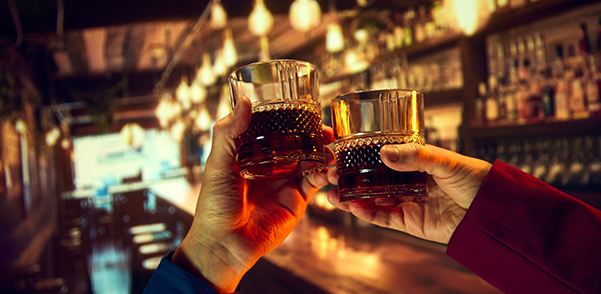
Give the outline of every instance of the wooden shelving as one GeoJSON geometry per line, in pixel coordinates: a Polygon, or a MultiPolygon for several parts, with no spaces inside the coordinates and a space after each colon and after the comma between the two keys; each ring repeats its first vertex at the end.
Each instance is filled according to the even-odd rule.
{"type": "Polygon", "coordinates": [[[575,120],[556,122],[545,122],[533,124],[516,125],[492,127],[473,127],[469,128],[470,137],[476,139],[488,138],[507,137],[541,136],[557,136],[574,135],[597,134],[601,134],[601,117],[594,117],[594,118],[575,120]]]}

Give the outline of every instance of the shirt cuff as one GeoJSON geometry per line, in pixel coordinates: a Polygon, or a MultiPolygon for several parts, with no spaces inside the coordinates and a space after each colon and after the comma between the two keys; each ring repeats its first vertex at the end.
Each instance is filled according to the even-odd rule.
{"type": "MultiPolygon", "coordinates": [[[[145,289],[143,294],[166,293],[191,293],[214,294],[221,294],[216,290],[205,282],[193,275],[174,265],[171,261],[174,251],[170,251],[165,257],[164,256],[145,289]]],[[[239,293],[239,286],[234,293],[239,293]]]]}

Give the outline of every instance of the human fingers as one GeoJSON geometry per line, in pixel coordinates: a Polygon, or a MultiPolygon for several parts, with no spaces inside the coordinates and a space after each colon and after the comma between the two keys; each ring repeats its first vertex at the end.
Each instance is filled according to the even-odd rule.
{"type": "Polygon", "coordinates": [[[326,146],[325,148],[326,164],[328,166],[333,166],[335,163],[335,156],[333,150],[329,147],[326,146]]]}
{"type": "Polygon", "coordinates": [[[425,172],[431,175],[438,185],[452,198],[464,208],[468,208],[489,171],[491,166],[488,162],[465,156],[459,154],[445,149],[430,145],[422,145],[411,143],[412,144],[390,145],[384,146],[381,150],[381,158],[384,164],[393,169],[399,171],[418,171],[425,172]]]}
{"type": "Polygon", "coordinates": [[[235,163],[237,151],[236,140],[248,127],[250,123],[251,113],[251,101],[246,97],[242,97],[237,102],[233,112],[216,122],[213,128],[213,139],[211,151],[207,161],[207,167],[210,166],[212,168],[205,168],[207,172],[213,171],[215,168],[219,168],[231,170],[232,163],[235,163]]]}
{"type": "Polygon", "coordinates": [[[337,172],[337,168],[334,166],[335,167],[330,168],[327,173],[327,177],[330,184],[337,185],[338,183],[338,179],[339,177],[337,172]]]}
{"type": "Polygon", "coordinates": [[[323,137],[322,142],[327,145],[332,143],[333,141],[334,143],[334,133],[332,128],[328,126],[324,125],[322,125],[322,131],[323,137]]]}
{"type": "Polygon", "coordinates": [[[314,193],[318,191],[322,187],[328,184],[327,174],[327,166],[323,171],[315,173],[310,174],[302,178],[298,184],[298,188],[304,198],[308,202],[310,200],[314,193]]]}
{"type": "Polygon", "coordinates": [[[330,189],[332,190],[328,191],[327,196],[329,203],[341,210],[349,212],[350,211],[348,203],[341,203],[339,200],[338,189],[330,189]]]}
{"type": "Polygon", "coordinates": [[[377,205],[359,201],[354,201],[349,206],[350,213],[363,220],[376,225],[387,228],[392,228],[403,231],[406,231],[406,227],[404,219],[404,215],[403,210],[396,207],[377,205]]]}

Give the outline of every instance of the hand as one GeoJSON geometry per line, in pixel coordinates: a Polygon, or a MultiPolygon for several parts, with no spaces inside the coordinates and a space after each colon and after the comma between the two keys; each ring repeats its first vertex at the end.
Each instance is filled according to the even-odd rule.
{"type": "MultiPolygon", "coordinates": [[[[239,173],[236,160],[237,148],[237,138],[249,127],[251,115],[251,101],[247,98],[239,100],[233,113],[215,123],[212,149],[207,161],[200,194],[193,223],[189,232],[173,255],[172,263],[203,279],[221,292],[234,292],[241,278],[256,262],[259,258],[276,248],[289,234],[301,219],[312,196],[319,188],[328,183],[326,171],[309,175],[301,178],[292,178],[276,180],[245,180],[239,173]]],[[[324,145],[333,142],[333,132],[331,128],[323,127],[324,145]]],[[[327,147],[326,156],[329,165],[333,165],[334,157],[332,150],[327,147]]]]}
{"type": "MultiPolygon", "coordinates": [[[[377,225],[402,231],[421,238],[446,244],[465,214],[491,167],[489,163],[478,159],[467,157],[445,149],[429,145],[424,146],[413,144],[387,145],[381,149],[381,160],[390,168],[399,171],[421,171],[429,174],[429,196],[423,202],[406,202],[397,207],[379,206],[357,201],[347,204],[339,202],[336,188],[331,190],[328,195],[330,203],[342,210],[349,211],[359,218],[377,225]]],[[[336,184],[338,179],[336,169],[332,168],[328,173],[328,178],[331,183],[336,184]]]]}

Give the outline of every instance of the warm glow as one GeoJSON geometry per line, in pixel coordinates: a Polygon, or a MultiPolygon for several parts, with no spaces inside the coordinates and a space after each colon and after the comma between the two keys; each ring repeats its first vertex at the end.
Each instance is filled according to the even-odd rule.
{"type": "Polygon", "coordinates": [[[412,99],[411,103],[412,107],[412,129],[414,134],[418,134],[420,129],[419,122],[418,104],[417,93],[414,89],[412,92],[412,99]]]}
{"type": "Polygon", "coordinates": [[[126,146],[130,146],[134,149],[140,149],[143,145],[145,141],[145,137],[146,135],[144,130],[141,126],[136,123],[128,123],[123,126],[120,132],[120,134],[126,146]]]}
{"type": "Polygon", "coordinates": [[[211,62],[210,54],[208,53],[204,53],[203,56],[203,62],[197,73],[197,79],[205,86],[210,86],[214,84],[216,82],[217,78],[215,75],[211,62]]]}
{"type": "Polygon", "coordinates": [[[197,80],[194,80],[191,86],[190,87],[190,97],[192,102],[195,103],[200,103],[204,101],[206,99],[207,95],[207,90],[203,87],[200,84],[197,80]]]}
{"type": "Polygon", "coordinates": [[[227,67],[231,67],[237,64],[238,60],[237,50],[236,49],[232,35],[232,31],[231,28],[226,28],[225,31],[225,37],[223,49],[223,54],[225,63],[227,67]]]}
{"type": "Polygon", "coordinates": [[[369,65],[369,64],[364,58],[364,56],[360,55],[354,50],[347,50],[346,54],[345,55],[345,66],[348,72],[351,73],[355,73],[360,72],[366,69],[369,65]]]}
{"type": "Polygon", "coordinates": [[[342,101],[338,104],[340,108],[338,111],[339,115],[338,121],[337,119],[336,123],[339,129],[338,136],[344,136],[351,133],[352,132],[350,126],[350,112],[348,108],[347,103],[346,101],[342,101]]]}
{"type": "Polygon", "coordinates": [[[183,109],[186,110],[190,108],[191,106],[190,87],[189,87],[187,82],[187,78],[183,77],[182,78],[179,85],[176,90],[175,94],[176,98],[181,104],[183,109]]]}
{"type": "Polygon", "coordinates": [[[66,138],[64,138],[61,142],[61,147],[65,150],[69,149],[71,147],[71,143],[70,139],[66,138]]]}
{"type": "Polygon", "coordinates": [[[367,42],[369,38],[369,33],[364,29],[360,29],[356,31],[354,35],[355,39],[362,45],[365,45],[367,42]]]}
{"type": "Polygon", "coordinates": [[[266,61],[271,59],[269,45],[269,39],[265,36],[264,36],[260,38],[260,44],[259,61],[266,61]]]}
{"type": "Polygon", "coordinates": [[[326,210],[328,211],[333,210],[336,208],[334,206],[330,204],[327,198],[327,193],[325,192],[319,192],[314,195],[314,197],[315,205],[322,209],[326,210]]]}
{"type": "Polygon", "coordinates": [[[221,29],[225,27],[227,22],[227,14],[222,5],[221,5],[219,0],[214,0],[212,7],[211,22],[211,27],[214,29],[221,29]]]}
{"type": "Polygon", "coordinates": [[[227,85],[223,85],[220,101],[217,110],[217,120],[218,120],[226,116],[231,113],[232,110],[230,98],[230,94],[229,85],[225,84],[227,85]]]}
{"type": "Polygon", "coordinates": [[[214,74],[218,76],[223,76],[227,73],[227,69],[223,56],[223,51],[219,49],[216,53],[215,64],[214,62],[213,68],[214,74]]]}
{"type": "Polygon", "coordinates": [[[18,119],[15,123],[15,127],[18,133],[19,132],[21,134],[25,134],[27,131],[27,127],[24,121],[20,119],[18,119]]]}
{"type": "Polygon", "coordinates": [[[469,36],[474,34],[480,26],[482,26],[488,19],[490,15],[490,9],[488,6],[487,1],[467,0],[448,0],[444,2],[442,13],[446,16],[448,22],[452,24],[460,31],[469,36]]]}
{"type": "Polygon", "coordinates": [[[318,2],[314,0],[295,0],[292,4],[289,11],[290,23],[293,28],[300,31],[305,32],[319,25],[321,17],[321,8],[318,2]]]}
{"type": "Polygon", "coordinates": [[[344,48],[344,39],[342,29],[339,24],[329,24],[327,29],[326,42],[326,48],[328,52],[341,52],[344,48]]]}
{"type": "Polygon", "coordinates": [[[185,123],[181,120],[177,120],[171,127],[170,132],[171,137],[175,140],[179,142],[181,142],[183,139],[184,134],[186,127],[185,123]]]}
{"type": "Polygon", "coordinates": [[[249,16],[248,23],[249,28],[250,32],[257,36],[264,36],[268,34],[271,30],[274,22],[273,17],[271,13],[265,5],[263,0],[256,0],[254,7],[252,11],[249,16]]]}
{"type": "Polygon", "coordinates": [[[53,147],[58,142],[58,138],[59,140],[61,134],[59,128],[55,126],[55,127],[46,134],[46,143],[49,147],[53,147]]]}
{"type": "Polygon", "coordinates": [[[213,121],[212,120],[208,111],[206,107],[203,107],[200,111],[195,121],[195,125],[200,131],[204,132],[208,131],[211,127],[213,121]]]}

